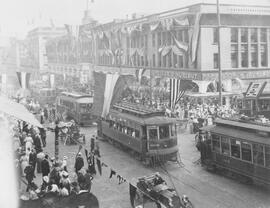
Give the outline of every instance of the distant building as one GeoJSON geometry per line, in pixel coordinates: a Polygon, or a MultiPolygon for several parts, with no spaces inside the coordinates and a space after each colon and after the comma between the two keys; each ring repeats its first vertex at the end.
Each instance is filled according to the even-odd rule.
{"type": "MultiPolygon", "coordinates": [[[[62,36],[66,33],[66,29],[63,27],[38,27],[28,32],[27,36],[23,43],[26,49],[21,48],[23,49],[21,50],[27,50],[28,56],[28,60],[24,60],[21,64],[22,69],[21,70],[28,68],[34,72],[36,72],[40,73],[45,72],[45,71],[47,67],[47,60],[45,47],[48,39],[57,37],[62,36]]],[[[23,60],[25,58],[25,54],[21,54],[23,55],[23,60]]]]}

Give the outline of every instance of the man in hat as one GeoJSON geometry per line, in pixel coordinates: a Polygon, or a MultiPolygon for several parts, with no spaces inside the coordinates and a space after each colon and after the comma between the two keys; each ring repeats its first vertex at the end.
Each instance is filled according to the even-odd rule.
{"type": "Polygon", "coordinates": [[[75,171],[78,175],[78,171],[84,166],[84,162],[81,152],[79,152],[76,158],[75,163],[75,171]]]}
{"type": "Polygon", "coordinates": [[[45,156],[41,163],[41,167],[42,177],[47,176],[48,176],[48,175],[50,172],[50,165],[48,159],[48,155],[45,155],[45,156]]]}
{"type": "Polygon", "coordinates": [[[36,152],[34,148],[33,147],[29,155],[29,164],[33,166],[33,176],[36,177],[35,175],[35,171],[37,160],[37,156],[36,152]]]}

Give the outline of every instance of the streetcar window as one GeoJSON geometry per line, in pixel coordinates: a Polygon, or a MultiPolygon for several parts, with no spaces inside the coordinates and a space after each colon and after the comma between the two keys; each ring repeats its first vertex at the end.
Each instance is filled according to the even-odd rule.
{"type": "Polygon", "coordinates": [[[219,154],[220,150],[220,137],[216,135],[212,135],[212,147],[213,151],[218,152],[219,154]]]}
{"type": "Polygon", "coordinates": [[[264,166],[264,156],[263,145],[258,144],[254,144],[252,145],[253,147],[253,163],[256,164],[264,166]]]}
{"type": "Polygon", "coordinates": [[[246,142],[241,142],[241,146],[242,160],[249,161],[251,162],[252,161],[251,150],[251,144],[246,142]]]}
{"type": "Polygon", "coordinates": [[[173,124],[171,126],[171,136],[173,136],[177,135],[176,130],[176,126],[177,125],[173,124]]]}
{"type": "Polygon", "coordinates": [[[270,168],[270,146],[265,146],[265,166],[270,168]]]}
{"type": "Polygon", "coordinates": [[[149,134],[149,139],[153,139],[157,140],[158,138],[158,133],[157,129],[150,129],[148,130],[149,134]]]}
{"type": "Polygon", "coordinates": [[[229,156],[230,154],[230,153],[229,138],[221,137],[221,148],[222,154],[229,156]]]}
{"type": "Polygon", "coordinates": [[[231,156],[238,158],[240,158],[240,141],[235,139],[231,139],[231,156]]]}
{"type": "Polygon", "coordinates": [[[165,125],[163,126],[159,126],[159,131],[160,139],[168,138],[169,136],[169,125],[165,125]]]}

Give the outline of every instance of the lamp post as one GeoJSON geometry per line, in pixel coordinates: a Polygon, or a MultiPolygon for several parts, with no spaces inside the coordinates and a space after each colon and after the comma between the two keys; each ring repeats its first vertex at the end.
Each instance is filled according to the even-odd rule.
{"type": "Polygon", "coordinates": [[[221,26],[220,19],[220,15],[219,0],[217,0],[216,7],[217,5],[217,13],[218,29],[218,72],[219,88],[219,104],[221,107],[222,103],[222,77],[221,60],[221,49],[220,34],[221,34],[220,31],[221,26]]]}

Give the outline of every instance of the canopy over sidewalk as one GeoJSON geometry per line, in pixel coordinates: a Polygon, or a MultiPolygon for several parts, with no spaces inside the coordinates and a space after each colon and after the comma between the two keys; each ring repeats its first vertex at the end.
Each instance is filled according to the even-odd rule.
{"type": "Polygon", "coordinates": [[[33,114],[28,111],[22,104],[14,102],[14,101],[5,97],[1,96],[0,97],[0,112],[2,112],[11,116],[17,119],[22,120],[34,126],[43,128],[43,127],[33,114]]]}

